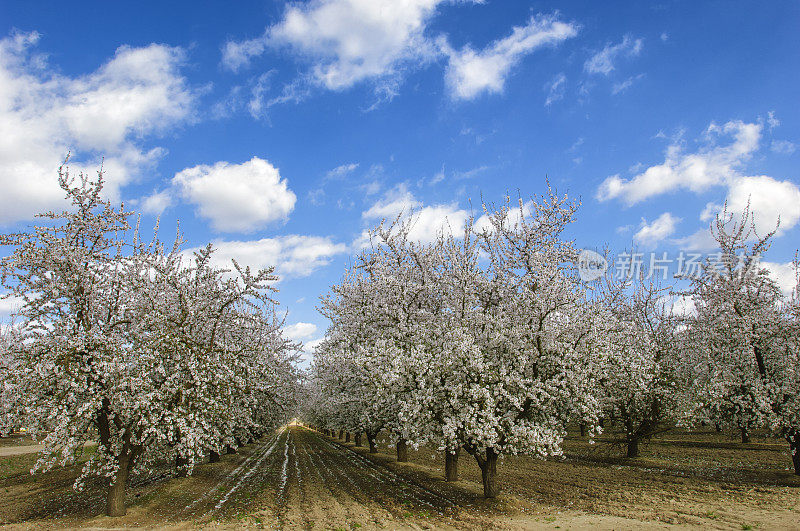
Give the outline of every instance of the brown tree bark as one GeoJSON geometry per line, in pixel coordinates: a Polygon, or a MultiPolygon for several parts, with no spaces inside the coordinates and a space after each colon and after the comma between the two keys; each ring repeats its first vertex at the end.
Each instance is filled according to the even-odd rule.
{"type": "Polygon", "coordinates": [[[635,436],[629,436],[627,443],[627,455],[626,453],[627,458],[635,458],[639,457],[640,453],[639,446],[639,437],[635,436]]]}
{"type": "Polygon", "coordinates": [[[369,453],[377,453],[376,443],[375,438],[376,440],[377,433],[374,433],[366,432],[366,435],[369,447],[369,453]]]}
{"type": "Polygon", "coordinates": [[[186,477],[188,472],[187,470],[188,460],[184,457],[180,455],[177,455],[175,460],[176,474],[177,477],[186,477]]]}
{"type": "Polygon", "coordinates": [[[458,481],[458,461],[460,449],[456,449],[453,453],[447,450],[445,452],[445,480],[449,482],[452,481],[458,481]]]}
{"type": "Polygon", "coordinates": [[[350,442],[350,433],[349,431],[345,433],[345,442],[348,443],[350,442]]]}
{"type": "Polygon", "coordinates": [[[740,427],[741,438],[741,442],[744,444],[751,443],[750,436],[748,429],[744,427],[742,427],[741,429],[740,427]]]}
{"type": "Polygon", "coordinates": [[[795,473],[796,475],[800,475],[800,429],[791,429],[786,436],[787,441],[789,442],[795,473]]]}
{"type": "Polygon", "coordinates": [[[358,447],[362,446],[362,432],[356,432],[355,437],[355,446],[358,447]]]}
{"type": "Polygon", "coordinates": [[[396,445],[397,462],[408,462],[408,452],[406,440],[402,438],[398,438],[396,445]]]}
{"type": "Polygon", "coordinates": [[[585,437],[586,435],[587,428],[585,423],[581,422],[579,425],[580,431],[580,437],[585,437]]]}
{"type": "Polygon", "coordinates": [[[209,462],[212,463],[219,462],[220,460],[220,454],[217,452],[212,450],[209,454],[209,462]]]}
{"type": "Polygon", "coordinates": [[[499,494],[500,490],[497,481],[497,471],[496,467],[497,463],[498,455],[493,448],[487,448],[484,455],[477,453],[474,454],[481,471],[484,494],[484,498],[496,498],[499,494]]]}
{"type": "Polygon", "coordinates": [[[111,517],[124,516],[126,513],[126,484],[129,476],[130,468],[130,457],[126,455],[119,459],[119,468],[116,475],[110,482],[107,494],[107,500],[106,515],[111,517]]]}

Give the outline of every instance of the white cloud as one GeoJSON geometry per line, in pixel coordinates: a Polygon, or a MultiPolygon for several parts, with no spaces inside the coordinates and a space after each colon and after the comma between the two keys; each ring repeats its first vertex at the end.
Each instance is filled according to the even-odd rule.
{"type": "Polygon", "coordinates": [[[262,54],[270,46],[286,45],[311,63],[310,77],[313,82],[332,90],[342,90],[364,80],[391,77],[405,65],[418,64],[435,56],[435,52],[424,32],[437,7],[445,0],[408,0],[400,2],[393,0],[314,0],[303,4],[289,4],[280,22],[266,29],[262,36],[241,42],[227,42],[223,49],[223,64],[234,70],[246,65],[252,58],[262,54]]]}
{"type": "Polygon", "coordinates": [[[770,130],[774,129],[774,128],[779,126],[781,122],[780,121],[775,115],[775,111],[768,111],[767,122],[768,125],[770,130]]]}
{"type": "Polygon", "coordinates": [[[626,35],[620,43],[614,45],[608,44],[601,50],[597,52],[584,63],[584,70],[591,74],[599,74],[608,75],[615,69],[614,62],[621,56],[625,56],[632,57],[640,54],[643,46],[642,39],[634,39],[626,35]]]}
{"type": "Polygon", "coordinates": [[[157,216],[163,213],[172,203],[172,195],[169,190],[163,190],[159,192],[154,192],[150,195],[142,199],[140,203],[140,208],[142,212],[157,216]]]}
{"type": "Polygon", "coordinates": [[[274,221],[286,219],[293,209],[296,201],[296,196],[288,187],[286,179],[281,179],[279,170],[267,161],[254,156],[250,161],[238,164],[221,161],[212,166],[200,165],[185,169],[175,175],[172,181],[186,200],[198,206],[197,215],[210,220],[213,228],[218,231],[229,232],[250,232],[262,228],[274,221]]]}
{"type": "MultiPolygon", "coordinates": [[[[424,205],[409,192],[405,186],[401,185],[388,193],[380,200],[375,203],[367,210],[362,213],[362,218],[374,225],[385,219],[389,224],[402,214],[402,219],[411,223],[409,234],[409,239],[421,242],[429,242],[434,240],[439,233],[452,230],[458,232],[470,215],[467,211],[459,208],[457,204],[424,205]]],[[[354,244],[356,248],[362,248],[368,245],[369,239],[367,231],[363,231],[354,244]]]]}
{"type": "Polygon", "coordinates": [[[312,340],[305,343],[303,348],[304,352],[311,353],[315,352],[318,347],[324,340],[324,338],[317,338],[319,339],[312,340]]]}
{"type": "Polygon", "coordinates": [[[326,179],[330,180],[334,180],[341,179],[354,171],[359,167],[359,163],[350,163],[348,164],[344,164],[332,169],[326,173],[326,179]]]}
{"type": "Polygon", "coordinates": [[[674,243],[681,248],[685,250],[696,251],[709,251],[718,249],[718,243],[714,238],[709,227],[705,227],[685,237],[675,239],[674,243]]]}
{"type": "Polygon", "coordinates": [[[440,42],[444,53],[450,57],[445,77],[452,99],[467,100],[473,99],[483,93],[501,93],[511,70],[524,56],[544,46],[558,43],[577,35],[578,29],[575,25],[559,21],[553,16],[533,16],[527,25],[514,27],[511,35],[492,43],[482,50],[476,52],[470,45],[458,51],[451,49],[442,38],[440,42]]]}
{"type": "Polygon", "coordinates": [[[597,198],[602,201],[621,197],[627,204],[631,205],[654,196],[673,191],[682,188],[686,188],[696,193],[704,191],[713,186],[728,184],[737,173],[737,169],[758,149],[762,128],[761,124],[731,121],[722,126],[718,126],[712,123],[705,132],[711,144],[690,155],[683,152],[681,144],[676,142],[668,147],[664,163],[650,167],[627,181],[616,174],[607,178],[598,189],[597,198]],[[734,138],[728,145],[718,146],[713,144],[713,139],[720,135],[729,135],[734,138]]]}
{"type": "Polygon", "coordinates": [[[317,327],[314,323],[299,322],[283,327],[284,333],[289,339],[296,341],[302,341],[311,337],[317,332],[317,327]]]}
{"type": "Polygon", "coordinates": [[[672,297],[667,297],[665,300],[669,305],[669,310],[672,315],[681,316],[687,316],[694,315],[697,310],[694,300],[691,296],[685,295],[679,295],[672,297]]]}
{"type": "Polygon", "coordinates": [[[564,73],[560,73],[553,78],[553,80],[545,85],[545,89],[548,93],[545,103],[545,106],[549,106],[556,101],[563,99],[565,90],[566,77],[564,73]]]}
{"type": "Polygon", "coordinates": [[[12,296],[7,298],[0,298],[0,316],[8,316],[13,313],[19,310],[24,302],[22,298],[12,296]]]}
{"type": "MultiPolygon", "coordinates": [[[[727,215],[731,217],[732,221],[739,222],[742,214],[748,206],[757,235],[763,236],[779,227],[775,236],[780,236],[797,225],[800,220],[800,187],[789,181],[779,181],[767,176],[754,176],[750,177],[736,177],[730,182],[725,202],[727,206],[727,215]]],[[[710,228],[706,227],[686,237],[677,240],[676,243],[688,249],[699,250],[710,250],[718,248],[718,244],[711,235],[710,228]]],[[[710,201],[703,210],[700,216],[701,221],[712,222],[723,210],[724,206],[710,201]]]]}
{"type": "Polygon", "coordinates": [[[800,190],[796,184],[789,181],[779,181],[767,176],[737,177],[730,186],[727,197],[728,211],[735,214],[743,213],[749,202],[750,212],[753,216],[756,230],[761,237],[774,229],[780,218],[780,224],[777,234],[779,236],[795,226],[800,220],[800,190]]]}
{"type": "Polygon", "coordinates": [[[612,88],[612,94],[616,95],[624,92],[628,90],[635,82],[644,77],[644,74],[640,74],[638,75],[629,77],[623,81],[618,83],[615,83],[612,88]]]}
{"type": "Polygon", "coordinates": [[[643,217],[639,230],[634,234],[633,239],[636,243],[649,247],[653,246],[670,236],[675,232],[676,226],[681,220],[667,211],[657,218],[652,223],[648,223],[643,217]]]}
{"type": "Polygon", "coordinates": [[[789,155],[793,153],[797,148],[796,144],[786,140],[772,140],[770,148],[772,152],[789,155]]]}
{"type": "Polygon", "coordinates": [[[790,296],[797,287],[798,283],[797,273],[792,262],[781,263],[761,261],[760,265],[767,269],[770,275],[776,282],[785,296],[790,296]]]}
{"type": "Polygon", "coordinates": [[[362,213],[362,218],[368,220],[392,219],[402,213],[409,214],[412,209],[416,209],[422,206],[422,203],[415,198],[405,185],[400,185],[385,194],[384,197],[377,201],[367,210],[362,213]]]}
{"type": "MultiPolygon", "coordinates": [[[[282,278],[291,277],[304,277],[329,264],[332,258],[347,251],[347,245],[336,243],[327,237],[299,235],[288,235],[248,241],[214,241],[213,245],[215,249],[214,260],[219,267],[231,267],[231,259],[235,259],[242,267],[249,266],[254,269],[266,268],[275,265],[277,275],[282,278]]],[[[188,254],[197,249],[189,249],[188,254]]]]}
{"type": "Polygon", "coordinates": [[[449,57],[446,80],[453,99],[471,99],[484,92],[500,92],[511,69],[523,56],[544,45],[559,42],[576,34],[577,26],[555,20],[554,16],[532,17],[527,26],[514,27],[510,36],[496,41],[479,52],[469,47],[456,51],[448,46],[444,34],[435,39],[428,36],[426,32],[440,5],[460,2],[454,0],[312,0],[303,4],[289,4],[280,21],[266,29],[261,36],[249,40],[227,42],[222,49],[222,64],[232,70],[238,70],[271,48],[288,47],[300,60],[309,63],[309,70],[297,80],[286,87],[291,95],[278,97],[264,104],[262,98],[257,98],[259,109],[308,95],[308,87],[319,86],[329,90],[342,91],[364,81],[373,81],[379,100],[370,109],[396,95],[405,70],[420,67],[439,58],[443,54],[449,57]]]}
{"type": "Polygon", "coordinates": [[[723,207],[716,203],[712,202],[708,202],[701,213],[699,219],[704,222],[709,222],[715,218],[717,214],[721,211],[723,207]]]}
{"type": "MultiPolygon", "coordinates": [[[[517,205],[513,204],[510,207],[506,219],[507,226],[512,227],[518,227],[524,216],[527,220],[531,216],[533,209],[533,200],[528,201],[523,203],[521,207],[517,205]]],[[[474,228],[474,232],[479,233],[486,231],[492,232],[494,228],[487,214],[484,214],[475,221],[474,228]]]]}
{"type": "Polygon", "coordinates": [[[15,33],[0,41],[0,186],[3,192],[0,202],[0,224],[31,218],[35,213],[63,206],[63,193],[57,185],[56,170],[71,150],[71,172],[85,171],[92,175],[104,157],[107,196],[117,199],[120,188],[154,164],[164,153],[163,148],[144,148],[142,139],[165,132],[193,117],[196,96],[178,70],[185,59],[183,49],[154,44],[139,48],[120,46],[110,60],[90,74],[70,77],[53,72],[41,55],[35,55],[32,51],[40,36],[34,33],[15,33]]]}

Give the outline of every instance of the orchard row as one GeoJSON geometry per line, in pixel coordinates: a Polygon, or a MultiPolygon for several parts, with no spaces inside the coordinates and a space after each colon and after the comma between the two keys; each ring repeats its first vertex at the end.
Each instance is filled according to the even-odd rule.
{"type": "Polygon", "coordinates": [[[97,442],[96,451],[88,458],[75,487],[81,489],[89,475],[108,477],[107,515],[125,515],[125,485],[133,472],[151,472],[170,462],[184,475],[203,459],[214,459],[285,422],[294,411],[299,373],[295,366],[297,345],[284,338],[271,294],[276,278],[270,269],[254,272],[234,264],[230,271],[214,267],[211,246],[187,256],[180,248],[180,237],[168,248],[158,240],[142,241],[137,224],[131,225],[132,214],[102,199],[103,179],[72,178],[63,170],[59,172],[60,183],[72,205],[68,212],[43,214],[41,224],[29,232],[0,236],[0,244],[13,250],[0,264],[3,287],[21,302],[13,324],[0,336],[0,429],[22,426],[42,441],[44,449],[34,469],[41,471],[74,462],[85,450],[86,443],[97,442]]]}
{"type": "Polygon", "coordinates": [[[462,449],[474,457],[481,469],[485,497],[498,495],[497,460],[503,454],[559,455],[568,424],[577,423],[593,437],[606,419],[624,427],[628,457],[637,457],[640,442],[665,424],[691,426],[704,422],[739,429],[745,438],[755,428],[767,428],[790,444],[795,472],[800,474],[800,298],[783,294],[760,261],[773,234],[755,235],[749,210],[734,216],[724,211],[710,229],[723,259],[703,264],[699,275],[676,280],[671,287],[640,276],[621,280],[610,273],[592,282],[582,281],[577,268],[579,251],[565,235],[580,205],[551,191],[542,198],[483,207],[483,215],[426,243],[409,239],[415,217],[402,217],[373,229],[369,246],[322,301],[322,311],[332,322],[325,341],[318,347],[301,402],[301,417],[309,424],[333,434],[342,431],[365,434],[371,445],[380,429],[393,432],[401,460],[408,445],[432,444],[445,452],[446,479],[456,479],[458,455],[462,449]]]}

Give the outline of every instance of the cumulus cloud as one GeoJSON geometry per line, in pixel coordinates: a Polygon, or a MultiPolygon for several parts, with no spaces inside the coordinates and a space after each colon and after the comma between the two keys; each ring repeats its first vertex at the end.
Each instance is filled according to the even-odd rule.
{"type": "Polygon", "coordinates": [[[584,64],[584,69],[587,73],[596,74],[609,75],[615,68],[615,61],[621,57],[631,57],[638,56],[641,52],[643,45],[642,39],[633,39],[627,34],[619,44],[608,44],[601,50],[592,55],[584,64]]]}
{"type": "Polygon", "coordinates": [[[482,2],[478,0],[312,0],[306,3],[289,4],[279,22],[266,28],[263,34],[252,39],[226,42],[222,50],[222,64],[233,71],[239,70],[270,49],[287,48],[299,60],[308,64],[308,70],[284,89],[284,94],[266,102],[258,98],[260,108],[308,96],[310,87],[321,87],[329,90],[342,91],[362,82],[372,82],[379,99],[369,110],[383,101],[390,100],[397,94],[405,72],[423,66],[444,56],[448,58],[446,81],[453,99],[471,99],[484,92],[493,93],[501,92],[511,69],[521,58],[542,46],[559,42],[577,34],[577,26],[556,20],[555,16],[532,17],[527,25],[513,28],[511,34],[478,51],[469,46],[457,51],[448,46],[446,35],[428,36],[428,30],[440,4],[482,2]]]}
{"type": "Polygon", "coordinates": [[[210,220],[212,227],[219,232],[250,232],[264,227],[274,221],[286,219],[293,209],[296,201],[296,196],[288,187],[287,181],[281,178],[279,170],[267,161],[254,156],[250,161],[238,164],[221,161],[212,166],[200,165],[185,169],[175,175],[172,182],[184,199],[197,206],[197,215],[210,220]]]}
{"type": "Polygon", "coordinates": [[[760,265],[768,270],[769,274],[776,282],[785,296],[790,296],[797,287],[798,283],[797,273],[793,262],[782,263],[761,261],[760,265]]]}
{"type": "Polygon", "coordinates": [[[283,330],[286,336],[287,337],[295,341],[303,341],[313,336],[317,331],[317,327],[314,323],[298,322],[284,327],[283,330]]]}
{"type": "MultiPolygon", "coordinates": [[[[295,278],[308,276],[317,270],[328,265],[332,258],[347,251],[347,245],[334,242],[330,237],[299,235],[287,235],[277,237],[246,241],[229,241],[219,240],[212,243],[215,249],[214,260],[219,267],[231,267],[231,259],[235,259],[242,267],[249,266],[253,269],[267,268],[275,265],[277,275],[281,278],[293,277],[295,278]]],[[[191,248],[187,253],[197,250],[191,248]]]]}
{"type": "Polygon", "coordinates": [[[172,205],[172,195],[169,190],[161,190],[163,191],[154,192],[140,201],[140,208],[142,212],[157,216],[163,213],[166,209],[172,205]]]}
{"type": "Polygon", "coordinates": [[[449,58],[445,78],[451,97],[457,100],[471,100],[484,93],[501,93],[511,70],[523,57],[544,46],[556,44],[577,35],[578,29],[576,25],[559,21],[555,16],[533,16],[526,25],[514,27],[510,35],[492,43],[482,50],[476,51],[469,45],[458,51],[451,49],[442,38],[441,45],[444,52],[449,58]]]}
{"type": "Polygon", "coordinates": [[[731,121],[721,126],[712,123],[706,132],[710,144],[695,153],[685,153],[680,143],[673,143],[667,149],[664,163],[652,166],[630,179],[624,179],[617,175],[608,177],[598,189],[597,198],[601,201],[619,198],[631,205],[651,197],[683,188],[696,192],[702,192],[713,186],[726,184],[738,174],[737,170],[747,161],[758,148],[762,129],[761,124],[738,121],[731,121]],[[732,141],[726,145],[716,145],[713,141],[720,136],[732,136],[732,141]]]}
{"type": "Polygon", "coordinates": [[[138,48],[120,46],[113,57],[92,73],[71,77],[53,72],[42,55],[35,54],[34,49],[40,37],[38,33],[14,33],[0,41],[0,185],[4,193],[0,197],[0,224],[29,219],[38,212],[61,207],[64,194],[57,185],[56,171],[68,152],[72,152],[71,167],[73,174],[83,170],[91,174],[98,168],[103,157],[108,196],[116,198],[121,187],[157,161],[165,151],[159,147],[144,147],[144,138],[163,133],[192,118],[196,98],[180,71],[185,55],[182,49],[155,44],[138,48]]]}
{"type": "Polygon", "coordinates": [[[800,221],[800,190],[796,184],[787,180],[780,181],[764,175],[735,178],[729,188],[727,198],[728,211],[737,214],[743,212],[748,205],[754,220],[756,230],[761,236],[773,230],[781,221],[776,235],[780,235],[792,228],[800,221]]]}
{"type": "MultiPolygon", "coordinates": [[[[410,223],[409,238],[414,241],[425,242],[433,241],[440,232],[453,230],[458,231],[471,214],[454,203],[434,205],[425,205],[415,197],[406,187],[401,185],[385,195],[361,215],[363,219],[373,225],[383,220],[392,222],[399,216],[404,220],[410,223]]],[[[356,248],[362,248],[369,244],[368,234],[365,230],[355,242],[356,248]]]]}
{"type": "Polygon", "coordinates": [[[635,243],[650,247],[655,245],[670,236],[675,232],[676,226],[681,220],[668,212],[665,212],[649,224],[643,217],[639,230],[634,234],[633,239],[635,243]]]}
{"type": "MultiPolygon", "coordinates": [[[[768,176],[738,176],[730,182],[724,206],[711,202],[706,205],[700,216],[701,221],[711,222],[727,208],[727,216],[738,222],[745,209],[749,209],[757,236],[763,236],[776,229],[776,236],[780,236],[797,225],[800,220],[800,188],[788,180],[780,181],[768,176]]],[[[719,246],[712,236],[709,228],[705,227],[686,237],[676,240],[678,244],[686,248],[696,250],[714,250],[719,246]]]]}
{"type": "MultiPolygon", "coordinates": [[[[706,131],[708,144],[694,153],[685,153],[678,142],[668,146],[665,162],[648,168],[627,181],[616,175],[607,178],[598,189],[597,198],[602,201],[618,198],[631,205],[655,196],[685,188],[698,194],[716,186],[724,186],[726,190],[725,202],[707,202],[700,215],[700,221],[710,223],[724,210],[738,219],[748,207],[757,233],[762,236],[778,227],[775,235],[779,236],[796,226],[800,220],[800,187],[788,180],[782,181],[766,175],[747,176],[743,174],[741,168],[759,148],[762,130],[762,124],[731,121],[721,126],[712,123],[706,131]],[[721,136],[728,136],[732,139],[727,144],[719,145],[714,142],[721,136]]],[[[707,227],[687,236],[676,239],[675,243],[694,250],[706,250],[715,248],[716,244],[707,227]]]]}
{"type": "Polygon", "coordinates": [[[424,34],[428,23],[443,0],[411,0],[400,2],[393,0],[315,0],[302,4],[289,4],[280,22],[267,28],[262,36],[239,42],[227,42],[223,49],[223,64],[234,71],[249,63],[252,58],[261,55],[269,46],[286,46],[311,63],[309,75],[313,82],[332,90],[342,90],[364,80],[389,77],[397,73],[404,65],[422,62],[435,56],[434,48],[424,34]]]}

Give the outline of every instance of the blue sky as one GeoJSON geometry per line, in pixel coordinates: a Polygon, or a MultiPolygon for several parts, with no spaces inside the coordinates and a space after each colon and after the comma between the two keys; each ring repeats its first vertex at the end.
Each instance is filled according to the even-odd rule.
{"type": "Polygon", "coordinates": [[[782,226],[767,260],[787,290],[791,283],[788,265],[798,245],[800,217],[800,30],[800,5],[796,2],[560,2],[324,0],[291,3],[263,1],[225,2],[3,2],[0,7],[0,221],[4,231],[29,224],[33,214],[61,202],[54,175],[59,161],[71,150],[73,171],[94,169],[104,156],[110,195],[146,212],[146,225],[161,215],[161,236],[169,240],[178,219],[191,248],[215,241],[223,256],[237,256],[254,265],[275,264],[281,277],[279,297],[296,338],[312,343],[324,334],[325,322],[315,309],[319,296],[336,280],[359,247],[363,231],[384,217],[414,207],[418,238],[427,239],[446,220],[457,225],[485,199],[498,202],[506,192],[526,196],[544,192],[546,176],[557,189],[584,201],[571,234],[581,247],[669,252],[707,252],[706,227],[726,199],[734,212],[750,200],[762,231],[781,218],[782,226]]]}

